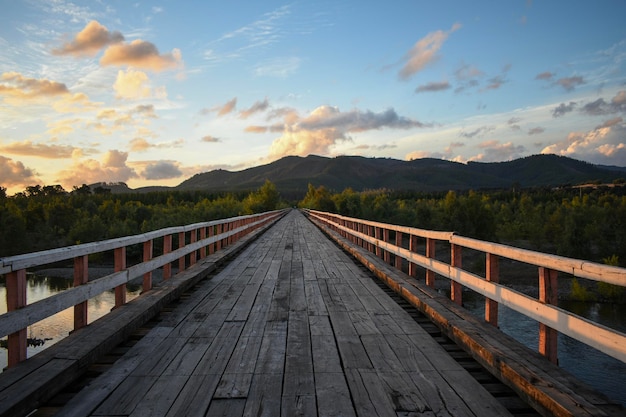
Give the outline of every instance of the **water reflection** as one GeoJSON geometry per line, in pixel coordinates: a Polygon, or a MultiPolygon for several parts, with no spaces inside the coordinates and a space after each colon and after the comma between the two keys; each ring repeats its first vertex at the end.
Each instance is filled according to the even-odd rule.
{"type": "MultiPolygon", "coordinates": [[[[565,335],[559,334],[558,342],[558,355],[559,365],[582,381],[608,396],[613,400],[626,406],[626,364],[580,342],[565,335]]],[[[626,305],[604,303],[569,301],[560,300],[559,307],[619,331],[626,333],[626,305]]],[[[512,337],[534,351],[538,350],[538,322],[504,306],[499,306],[498,322],[500,330],[512,337]]],[[[484,319],[484,297],[469,291],[463,293],[463,305],[479,317],[484,319]]]]}
{"type": "MultiPolygon", "coordinates": [[[[65,338],[73,328],[73,308],[69,308],[30,326],[27,331],[29,342],[26,354],[30,357],[65,338]]],[[[27,278],[27,303],[30,304],[72,287],[73,280],[62,277],[41,276],[29,274],[27,278]]],[[[115,295],[113,290],[102,293],[88,301],[88,324],[109,313],[115,304],[115,295]]],[[[0,283],[0,314],[6,313],[6,291],[4,279],[0,283]]],[[[139,295],[142,288],[138,285],[128,284],[127,289],[127,302],[139,295]]],[[[7,366],[7,352],[3,342],[0,351],[0,371],[7,366]]]]}

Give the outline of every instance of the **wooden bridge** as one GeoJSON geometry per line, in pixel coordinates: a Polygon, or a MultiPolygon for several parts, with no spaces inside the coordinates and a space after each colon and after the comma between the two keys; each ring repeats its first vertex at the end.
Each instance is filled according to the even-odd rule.
{"type": "Polygon", "coordinates": [[[522,251],[514,255],[539,267],[542,286],[540,300],[522,300],[531,316],[542,320],[541,355],[523,347],[497,330],[497,304],[516,305],[522,296],[498,284],[498,258],[512,255],[513,249],[460,237],[312,212],[306,214],[337,242],[333,242],[299,211],[291,210],[168,229],[135,237],[1,259],[0,273],[6,274],[9,312],[0,317],[0,334],[9,335],[9,368],[0,375],[0,415],[132,416],[389,416],[624,415],[624,409],[570,376],[549,359],[556,357],[555,331],[584,335],[579,338],[624,361],[626,336],[550,306],[557,272],[566,264],[572,274],[626,285],[625,270],[522,251]],[[27,268],[74,258],[76,287],[49,299],[27,305],[23,292],[27,268]],[[26,359],[25,327],[69,306],[75,306],[75,332],[33,358],[26,359]],[[106,316],[87,325],[85,301],[108,288],[116,288],[118,307],[106,316]],[[488,295],[486,320],[478,320],[459,306],[462,284],[488,295]],[[116,273],[89,282],[87,255],[113,249],[116,273]],[[462,269],[460,246],[475,248],[478,244],[487,254],[487,269],[483,278],[462,269]],[[128,281],[143,277],[145,293],[126,305],[122,289],[128,281]],[[431,288],[436,276],[452,279],[452,301],[431,288]],[[125,248],[131,245],[143,246],[143,262],[127,266],[125,248]],[[435,256],[435,239],[452,243],[448,264],[435,256]],[[151,272],[161,268],[165,279],[153,288],[151,272]],[[419,239],[424,239],[424,255],[417,254],[419,239]],[[153,256],[154,246],[162,247],[162,255],[153,256]],[[178,236],[178,247],[174,250],[171,236],[178,236]],[[178,262],[178,273],[173,275],[172,264],[178,262]]]}

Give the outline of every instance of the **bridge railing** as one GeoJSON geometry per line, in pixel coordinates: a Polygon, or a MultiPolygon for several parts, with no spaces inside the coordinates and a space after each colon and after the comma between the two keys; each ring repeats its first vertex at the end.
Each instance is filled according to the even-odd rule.
{"type": "Polygon", "coordinates": [[[309,215],[325,224],[345,238],[375,254],[387,263],[407,272],[412,277],[417,277],[417,266],[425,268],[425,284],[431,287],[435,287],[435,275],[449,279],[451,299],[457,304],[462,305],[462,288],[466,287],[485,296],[485,321],[497,327],[499,305],[504,305],[539,322],[539,342],[538,351],[553,362],[557,363],[557,337],[559,332],[597,349],[621,361],[626,363],[626,334],[584,318],[558,307],[557,280],[559,271],[573,276],[626,287],[626,269],[576,259],[572,259],[464,237],[451,232],[434,231],[370,221],[323,212],[308,210],[309,215]],[[501,257],[536,266],[538,270],[538,299],[499,284],[501,257]],[[484,277],[463,268],[461,251],[465,248],[485,253],[485,266],[484,277]],[[450,264],[435,258],[435,250],[437,242],[443,242],[450,247],[450,264]],[[423,248],[423,253],[417,253],[418,247],[423,248]]]}
{"type": "Polygon", "coordinates": [[[142,234],[7,257],[0,259],[0,275],[5,275],[6,283],[7,313],[0,315],[0,337],[8,336],[8,367],[13,366],[27,358],[27,327],[68,308],[74,307],[74,330],[87,325],[87,304],[88,300],[108,290],[115,289],[115,308],[126,304],[126,283],[143,277],[143,292],[152,289],[152,272],[162,267],[163,280],[168,280],[172,275],[172,264],[177,263],[178,271],[182,271],[209,255],[232,243],[281,215],[283,210],[264,213],[167,228],[142,234]],[[74,287],[28,305],[26,298],[27,270],[67,260],[73,260],[74,272],[74,287]],[[114,273],[90,281],[88,260],[91,255],[113,251],[114,261],[114,273]],[[126,249],[132,245],[143,245],[142,262],[128,267],[126,249]],[[163,252],[157,256],[154,252],[155,242],[158,238],[163,252]]]}

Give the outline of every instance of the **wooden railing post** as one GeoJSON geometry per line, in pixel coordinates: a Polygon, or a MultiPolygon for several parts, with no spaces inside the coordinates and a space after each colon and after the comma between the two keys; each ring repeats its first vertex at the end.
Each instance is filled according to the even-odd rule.
{"type": "MultiPolygon", "coordinates": [[[[213,237],[214,235],[215,226],[213,225],[212,224],[209,228],[208,233],[208,237],[213,237]]],[[[209,245],[208,252],[209,255],[213,254],[215,250],[215,242],[214,242],[209,245]]]]}
{"type": "MultiPolygon", "coordinates": [[[[186,242],[186,233],[184,232],[179,232],[178,237],[178,247],[179,249],[184,247],[186,242]]],[[[179,272],[181,272],[185,270],[185,254],[178,259],[178,264],[179,264],[178,268],[179,272]]]]}
{"type": "MultiPolygon", "coordinates": [[[[8,311],[14,311],[26,306],[26,289],[27,285],[26,278],[26,270],[22,269],[17,271],[11,272],[6,275],[6,298],[8,311]]],[[[8,367],[12,367],[16,365],[27,358],[27,329],[22,329],[14,333],[8,335],[8,367]]]]}
{"type": "MultiPolygon", "coordinates": [[[[117,272],[124,270],[126,267],[126,247],[122,247],[114,249],[114,270],[117,272]]],[[[115,287],[115,307],[113,308],[118,308],[126,303],[126,285],[125,283],[115,287]]]]}
{"type": "MultiPolygon", "coordinates": [[[[216,235],[220,235],[222,232],[223,228],[223,224],[219,224],[217,225],[216,226],[216,235]]],[[[217,251],[221,250],[222,246],[222,239],[218,239],[216,243],[216,251],[217,251]]]]}
{"type": "MultiPolygon", "coordinates": [[[[498,256],[487,252],[486,257],[486,281],[495,283],[499,283],[499,260],[498,256]]],[[[492,325],[496,327],[498,326],[498,303],[494,300],[485,297],[485,320],[492,325]]]]}
{"type": "MultiPolygon", "coordinates": [[[[151,260],[153,256],[153,240],[151,239],[143,243],[143,263],[151,260]]],[[[152,271],[151,271],[144,274],[143,278],[143,282],[142,291],[144,292],[149,291],[152,287],[152,271]]]]}
{"type": "MultiPolygon", "coordinates": [[[[190,266],[195,264],[197,260],[197,251],[194,251],[190,253],[190,266]]],[[[197,240],[197,229],[195,229],[190,232],[190,243],[195,243],[197,240]]]]}
{"type": "MultiPolygon", "coordinates": [[[[377,227],[375,227],[375,237],[377,240],[381,240],[381,232],[382,232],[381,228],[377,227]]],[[[375,253],[377,257],[382,258],[382,249],[377,245],[375,249],[375,253]]]]}
{"type": "MultiPolygon", "coordinates": [[[[163,237],[163,253],[164,255],[169,253],[172,252],[172,236],[173,235],[169,234],[163,237]]],[[[172,266],[169,262],[164,265],[163,266],[163,279],[166,280],[172,277],[172,266]]]]}
{"type": "MultiPolygon", "coordinates": [[[[200,239],[201,241],[205,239],[206,239],[207,229],[207,227],[202,227],[200,230],[200,239]]],[[[206,257],[207,255],[207,250],[206,246],[202,246],[200,249],[200,258],[202,259],[206,257]]]]}
{"type": "MultiPolygon", "coordinates": [[[[451,244],[451,266],[459,268],[463,267],[462,266],[462,247],[458,245],[451,244]]],[[[462,306],[462,285],[454,280],[451,280],[451,300],[457,304],[462,306]]]]}
{"type": "MultiPolygon", "coordinates": [[[[74,257],[73,282],[73,286],[75,287],[88,283],[88,255],[74,257]]],[[[74,331],[87,325],[88,321],[88,302],[84,301],[74,306],[74,331]]]]}
{"type": "MultiPolygon", "coordinates": [[[[539,267],[539,301],[548,304],[557,305],[558,301],[558,294],[557,271],[544,267],[539,267]]],[[[558,364],[557,340],[558,336],[558,332],[554,329],[542,323],[539,323],[539,352],[552,362],[558,364]]]]}
{"type": "MultiPolygon", "coordinates": [[[[436,252],[436,241],[431,238],[426,238],[426,257],[431,258],[435,258],[436,252]]],[[[434,288],[435,284],[435,273],[432,269],[427,269],[425,278],[427,286],[434,288]]]]}
{"type": "MultiPolygon", "coordinates": [[[[411,234],[409,238],[409,251],[415,253],[417,252],[418,241],[418,237],[415,235],[411,234]]],[[[416,277],[417,275],[417,265],[414,263],[409,261],[408,266],[408,275],[412,277],[416,277]]]]}
{"type": "MultiPolygon", "coordinates": [[[[384,228],[386,229],[383,229],[383,240],[385,243],[389,243],[390,241],[389,233],[389,229],[384,228]]],[[[390,264],[390,252],[384,249],[383,253],[383,257],[384,261],[386,264],[390,264]]]]}
{"type": "MultiPolygon", "coordinates": [[[[398,248],[402,248],[402,243],[403,235],[401,232],[397,231],[395,233],[395,244],[398,248]]],[[[402,257],[396,254],[395,259],[395,265],[394,265],[398,270],[402,270],[402,257]]]]}

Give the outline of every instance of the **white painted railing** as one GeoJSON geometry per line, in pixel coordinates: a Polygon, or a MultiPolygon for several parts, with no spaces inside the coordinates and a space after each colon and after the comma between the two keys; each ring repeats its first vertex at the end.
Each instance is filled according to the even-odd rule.
{"type": "Polygon", "coordinates": [[[143,276],[143,292],[152,289],[152,272],[162,267],[163,279],[169,279],[172,275],[172,263],[178,261],[178,271],[185,271],[187,262],[191,266],[201,259],[238,240],[245,235],[282,215],[285,211],[275,211],[254,215],[244,216],[163,229],[143,234],[2,258],[0,262],[0,275],[6,276],[7,313],[0,315],[0,337],[8,336],[8,365],[12,366],[26,359],[27,338],[26,333],[27,327],[68,308],[74,307],[74,330],[87,325],[87,300],[107,290],[115,289],[115,306],[119,307],[126,303],[126,283],[143,276]],[[28,269],[68,260],[74,260],[74,287],[34,303],[26,304],[26,273],[28,269]],[[89,281],[88,256],[113,250],[115,272],[104,277],[89,281]],[[143,245],[143,262],[127,267],[126,262],[126,248],[132,245],[143,245]],[[155,239],[162,239],[162,254],[155,256],[153,251],[155,239]],[[173,250],[173,237],[177,238],[177,248],[173,250]]]}
{"type": "Polygon", "coordinates": [[[416,278],[418,266],[426,269],[425,281],[428,286],[434,287],[436,274],[450,280],[451,299],[458,304],[462,304],[462,290],[464,286],[486,297],[485,320],[497,327],[498,305],[504,305],[539,322],[539,351],[553,362],[557,363],[557,331],[597,349],[621,361],[626,363],[626,335],[620,332],[557,307],[557,273],[562,272],[578,277],[626,287],[626,268],[616,267],[532,251],[460,236],[452,232],[433,231],[369,221],[323,212],[308,210],[309,216],[325,224],[345,238],[375,254],[402,271],[405,260],[407,274],[416,278]],[[506,258],[538,267],[539,297],[534,298],[499,284],[499,258],[506,258]],[[485,278],[462,268],[462,247],[485,253],[486,258],[485,278]],[[436,242],[447,242],[450,246],[450,263],[443,262],[435,258],[435,246],[436,242]],[[425,254],[416,253],[419,239],[425,246],[425,254]]]}

